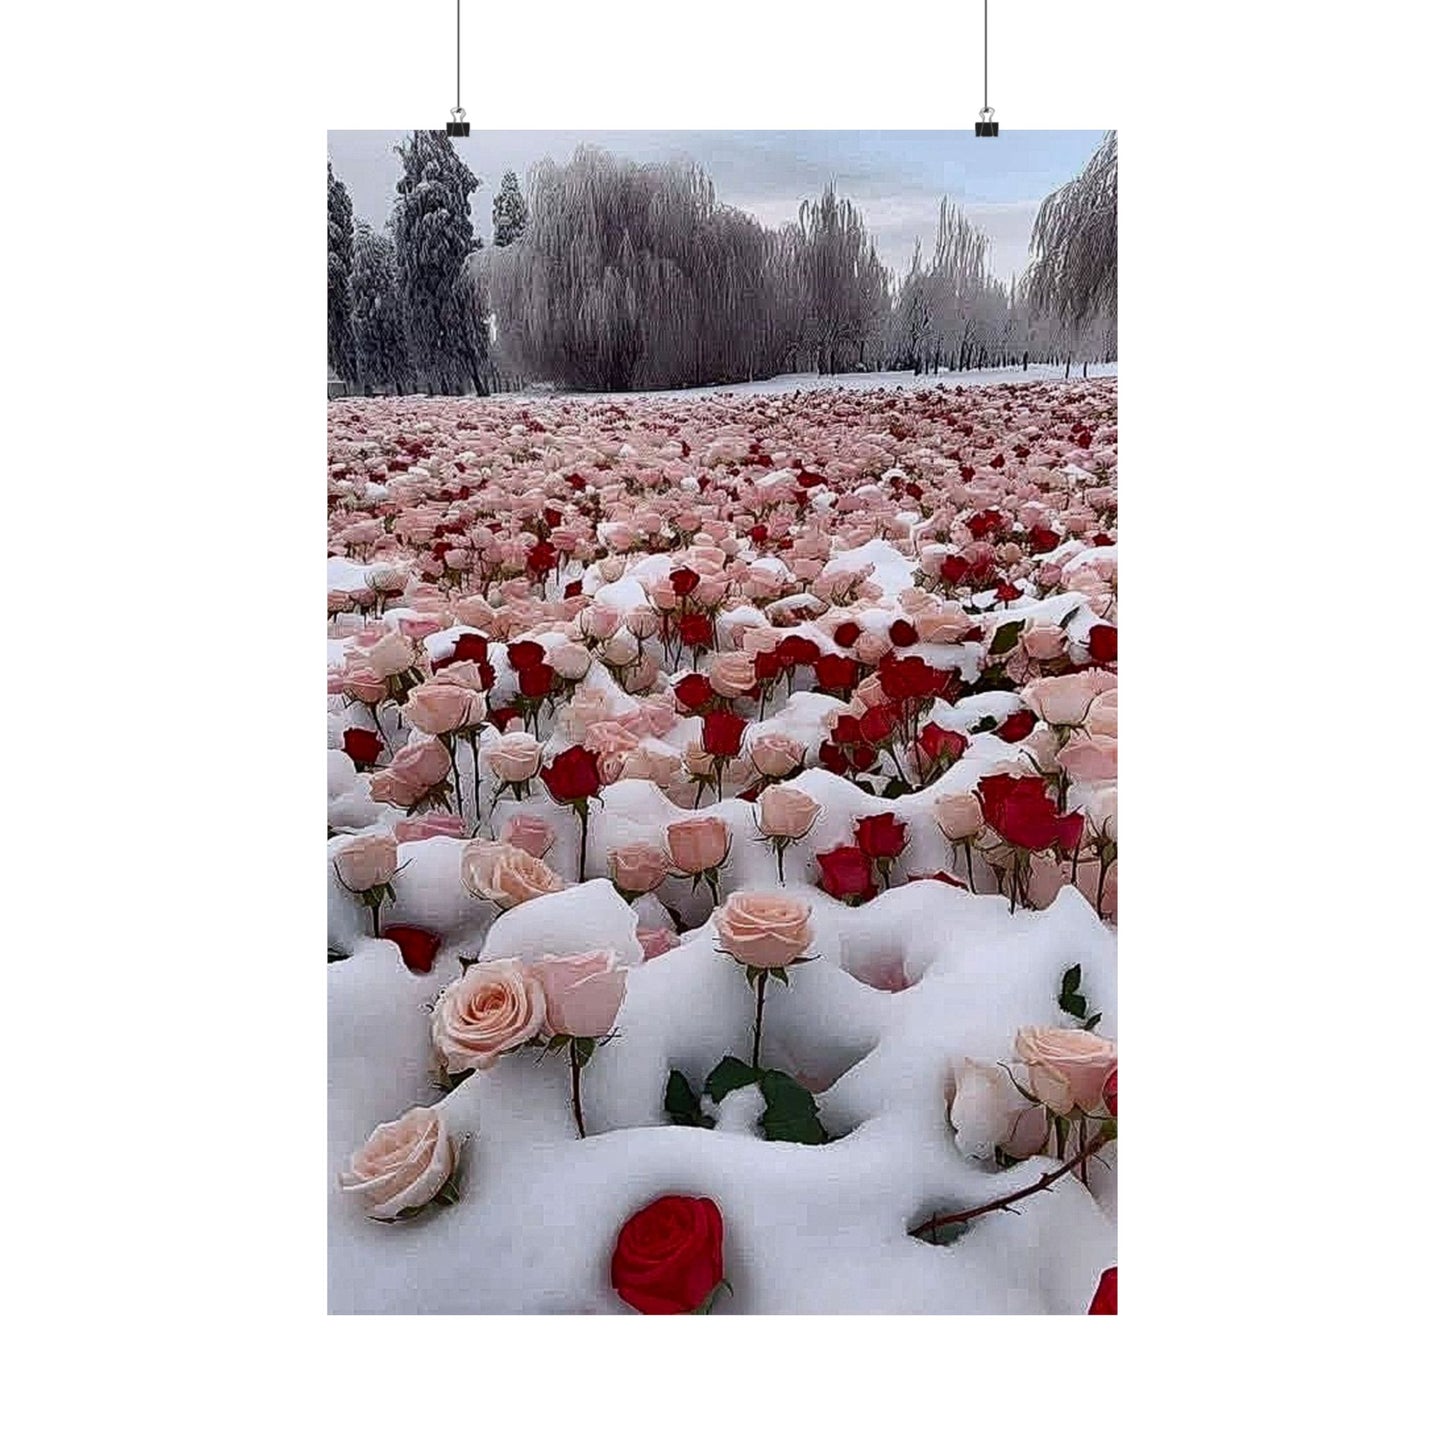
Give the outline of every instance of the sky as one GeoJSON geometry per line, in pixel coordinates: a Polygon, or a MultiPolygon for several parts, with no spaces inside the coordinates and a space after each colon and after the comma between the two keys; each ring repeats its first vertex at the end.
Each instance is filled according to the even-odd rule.
{"type": "MultiPolygon", "coordinates": [[[[979,139],[970,131],[480,131],[453,143],[481,182],[472,200],[473,220],[480,234],[490,241],[492,197],[505,170],[515,170],[525,186],[527,170],[545,156],[564,163],[580,144],[591,144],[636,161],[683,159],[697,162],[711,177],[719,201],[751,213],[769,227],[795,220],[801,200],[817,196],[831,178],[862,212],[883,261],[897,272],[906,271],[916,237],[930,252],[940,199],[948,195],[989,238],[991,269],[1005,283],[1025,267],[1032,221],[1042,198],[1078,173],[1104,136],[1104,131],[1005,131],[997,138],[979,139]]],[[[334,171],[350,191],[355,218],[380,228],[390,214],[400,163],[393,149],[407,133],[399,131],[331,131],[327,140],[334,171]]]]}

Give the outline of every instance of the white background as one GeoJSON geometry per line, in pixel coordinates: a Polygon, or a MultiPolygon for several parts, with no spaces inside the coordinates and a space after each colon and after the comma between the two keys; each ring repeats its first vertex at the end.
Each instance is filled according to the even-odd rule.
{"type": "MultiPolygon", "coordinates": [[[[5,946],[11,1323],[23,1343],[20,1439],[140,1429],[149,1440],[421,1440],[576,1435],[702,1441],[1013,1435],[1098,1439],[1406,1438],[1433,1294],[1437,1092],[1415,1075],[1438,1055],[1439,609],[1414,595],[1438,568],[1439,301],[1433,58],[1421,7],[993,1],[990,93],[1004,129],[1117,126],[1121,133],[1121,406],[1124,557],[1123,1314],[1118,1320],[329,1320],[324,1316],[321,800],[324,269],[322,172],[327,128],[441,125],[454,97],[451,0],[72,5],[11,15],[5,57],[4,592],[7,625],[5,946]]],[[[964,127],[980,106],[978,3],[879,8],[769,3],[482,6],[467,0],[463,97],[475,126],[964,127]]]]}

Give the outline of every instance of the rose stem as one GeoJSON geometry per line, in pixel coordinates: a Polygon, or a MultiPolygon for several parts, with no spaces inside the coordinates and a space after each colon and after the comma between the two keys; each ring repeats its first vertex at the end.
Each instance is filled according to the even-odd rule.
{"type": "Polygon", "coordinates": [[[577,1042],[575,1038],[569,1041],[569,1051],[571,1075],[572,1107],[579,1138],[585,1138],[586,1134],[581,1105],[580,1090],[581,1064],[577,1050],[577,1042]]]}
{"type": "Polygon", "coordinates": [[[473,795],[475,822],[480,824],[480,776],[478,743],[476,730],[470,734],[469,741],[473,763],[474,776],[473,781],[473,795]]]}
{"type": "Polygon", "coordinates": [[[754,1027],[752,1058],[752,1067],[756,1070],[759,1066],[761,1034],[765,991],[767,976],[766,971],[760,971],[756,981],[757,1002],[754,1027]]]}
{"type": "Polygon", "coordinates": [[[784,846],[781,845],[776,848],[776,852],[778,865],[778,874],[780,884],[785,884],[784,867],[784,846]]]}
{"type": "Polygon", "coordinates": [[[579,810],[581,823],[580,832],[578,867],[578,883],[585,881],[585,874],[589,809],[587,800],[583,799],[579,810]]]}
{"type": "Polygon", "coordinates": [[[1109,864],[1100,853],[1100,871],[1096,899],[1096,911],[1101,919],[1104,917],[1103,905],[1105,882],[1109,864]]]}
{"type": "Polygon", "coordinates": [[[1049,1187],[1081,1164],[1084,1159],[1099,1151],[1109,1141],[1102,1131],[1073,1157],[1056,1169],[1048,1172],[1033,1184],[998,1199],[955,1214],[933,1217],[925,1224],[910,1231],[910,1237],[921,1238],[924,1234],[940,1225],[965,1223],[975,1218],[1010,1206],[1049,1187]]]}
{"type": "Polygon", "coordinates": [[[972,867],[971,844],[966,838],[963,843],[966,861],[968,879],[970,890],[976,892],[972,867]]]}
{"type": "Polygon", "coordinates": [[[381,905],[379,901],[370,905],[373,933],[373,937],[380,938],[380,922],[379,924],[381,905]]]}

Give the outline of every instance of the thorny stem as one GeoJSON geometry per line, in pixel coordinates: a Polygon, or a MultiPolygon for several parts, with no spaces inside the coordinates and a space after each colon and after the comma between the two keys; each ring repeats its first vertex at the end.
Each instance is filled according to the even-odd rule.
{"type": "Polygon", "coordinates": [[[1047,1189],[1111,1141],[1102,1130],[1095,1138],[1059,1167],[1046,1173],[1036,1182],[1000,1198],[958,1213],[932,1217],[924,1224],[910,1231],[910,1236],[918,1238],[942,1225],[961,1224],[989,1213],[1008,1208],[1028,1197],[1047,1189]]]}

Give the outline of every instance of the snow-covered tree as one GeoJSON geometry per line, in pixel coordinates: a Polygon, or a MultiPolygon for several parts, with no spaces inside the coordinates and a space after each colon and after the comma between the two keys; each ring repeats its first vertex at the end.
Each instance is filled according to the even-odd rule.
{"type": "Polygon", "coordinates": [[[479,393],[485,391],[476,337],[462,280],[464,262],[476,245],[470,214],[470,196],[479,184],[444,133],[416,130],[397,149],[403,163],[392,223],[405,326],[413,356],[431,391],[461,392],[469,378],[479,393]]]}
{"type": "Polygon", "coordinates": [[[520,238],[526,226],[528,217],[527,208],[516,173],[509,169],[504,174],[497,193],[493,199],[492,214],[494,230],[493,244],[499,247],[508,246],[520,238]]]}
{"type": "Polygon", "coordinates": [[[868,338],[887,315],[889,307],[888,277],[858,209],[847,199],[839,200],[831,182],[817,201],[805,201],[799,209],[799,262],[803,284],[807,343],[815,355],[817,371],[832,374],[849,364],[861,363],[868,338]]]}
{"type": "Polygon", "coordinates": [[[391,239],[363,222],[358,228],[355,241],[355,259],[351,279],[352,312],[351,325],[355,337],[359,379],[368,394],[374,389],[390,387],[399,395],[414,385],[414,373],[405,329],[394,250],[391,239]]]}
{"type": "Polygon", "coordinates": [[[1030,264],[1023,280],[1028,300],[1039,314],[1055,319],[1065,328],[1069,352],[1077,348],[1111,356],[1117,319],[1117,134],[1110,131],[1080,174],[1043,200],[1031,234],[1030,264]]]}
{"type": "Polygon", "coordinates": [[[350,279],[353,265],[353,213],[349,194],[344,184],[336,178],[328,160],[327,265],[328,305],[328,365],[336,376],[350,384],[357,379],[355,345],[351,329],[350,279]]]}

